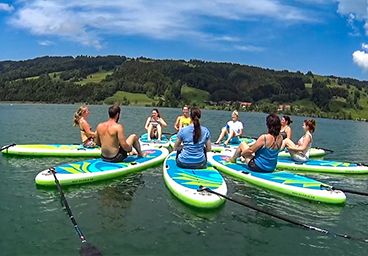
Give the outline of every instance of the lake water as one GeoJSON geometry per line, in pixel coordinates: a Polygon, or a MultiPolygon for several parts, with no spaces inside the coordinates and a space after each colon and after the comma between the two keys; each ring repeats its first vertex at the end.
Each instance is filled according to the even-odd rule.
{"type": "MultiPolygon", "coordinates": [[[[302,228],[228,201],[217,210],[202,210],[190,207],[176,199],[165,186],[162,174],[162,165],[142,172],[107,181],[64,188],[65,194],[80,228],[89,242],[93,244],[105,255],[274,255],[367,255],[368,244],[324,234],[302,228]]],[[[57,187],[49,188],[37,187],[34,180],[37,173],[50,167],[80,160],[75,158],[41,158],[19,157],[0,155],[0,255],[79,255],[80,241],[67,214],[62,205],[57,187]]],[[[260,188],[223,174],[228,186],[228,195],[249,204],[257,205],[282,216],[338,233],[344,233],[355,237],[368,238],[368,198],[356,195],[347,194],[347,202],[343,205],[332,205],[307,201],[260,188]]],[[[72,127],[73,115],[79,105],[0,104],[0,146],[12,143],[22,144],[31,143],[49,144],[56,143],[61,144],[80,143],[79,128],[72,127]]],[[[314,145],[334,150],[326,159],[356,162],[368,162],[368,123],[323,119],[317,118],[317,129],[314,135],[314,145]]],[[[135,132],[139,135],[145,132],[144,123],[153,108],[122,106],[121,122],[124,126],[125,136],[135,132]]],[[[353,176],[309,173],[305,175],[335,186],[364,191],[368,190],[368,175],[353,176]]],[[[201,123],[210,129],[214,141],[217,137],[221,128],[230,118],[232,112],[203,110],[201,123]]],[[[240,112],[240,120],[245,124],[244,135],[255,137],[266,131],[265,122],[266,114],[240,112]]],[[[90,106],[91,112],[89,122],[94,130],[99,122],[107,120],[108,106],[90,106]]],[[[159,108],[168,125],[166,132],[172,132],[175,119],[181,113],[181,109],[159,108]]],[[[301,126],[305,118],[293,116],[293,141],[297,140],[303,133],[301,126]]]]}

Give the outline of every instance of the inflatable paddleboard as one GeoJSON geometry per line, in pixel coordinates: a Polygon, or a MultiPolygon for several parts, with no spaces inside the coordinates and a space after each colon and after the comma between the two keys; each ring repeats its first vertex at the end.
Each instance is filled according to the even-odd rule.
{"type": "Polygon", "coordinates": [[[256,143],[256,139],[250,138],[244,137],[246,138],[242,138],[238,139],[241,141],[238,143],[232,143],[226,144],[228,145],[223,144],[223,141],[220,143],[219,144],[211,143],[211,147],[212,151],[221,152],[224,148],[228,148],[235,149],[239,146],[241,142],[245,142],[250,146],[254,145],[256,143]]]}
{"type": "Polygon", "coordinates": [[[270,173],[260,173],[249,170],[247,164],[239,161],[239,160],[235,163],[228,162],[228,156],[226,155],[211,152],[207,154],[208,160],[211,164],[219,170],[225,173],[244,180],[259,186],[280,192],[286,194],[310,200],[335,204],[345,203],[346,197],[342,191],[336,190],[329,190],[322,186],[330,187],[327,184],[308,178],[294,174],[282,171],[277,171],[270,173]]]}
{"type": "Polygon", "coordinates": [[[167,135],[162,135],[162,137],[160,141],[156,140],[158,139],[153,139],[149,141],[148,141],[147,137],[147,133],[144,133],[139,139],[139,143],[140,141],[141,146],[160,147],[164,147],[167,148],[170,146],[169,139],[165,136],[167,135]]]}
{"type": "Polygon", "coordinates": [[[70,144],[72,145],[54,144],[25,144],[21,145],[13,144],[2,146],[1,151],[3,154],[23,156],[44,156],[67,157],[100,157],[101,151],[99,147],[95,148],[87,148],[82,145],[76,145],[70,144]]]}
{"type": "Polygon", "coordinates": [[[185,169],[177,167],[176,162],[176,151],[173,151],[165,160],[163,168],[163,172],[164,180],[166,185],[172,193],[175,196],[184,202],[190,205],[202,208],[212,208],[217,207],[224,203],[225,199],[214,194],[204,191],[197,191],[203,186],[226,196],[227,191],[227,187],[225,182],[220,173],[212,167],[212,166],[209,162],[206,169],[185,169]]]}
{"type": "MultiPolygon", "coordinates": [[[[324,149],[318,148],[311,148],[310,151],[310,158],[317,157],[322,157],[326,155],[326,153],[324,149]]],[[[290,157],[290,155],[288,151],[286,149],[285,151],[281,151],[279,154],[280,157],[290,157]]]]}
{"type": "MultiPolygon", "coordinates": [[[[104,162],[101,158],[66,164],[55,167],[56,176],[61,185],[68,185],[86,183],[113,178],[130,173],[139,171],[162,163],[169,152],[166,148],[155,148],[144,148],[143,151],[148,154],[145,157],[129,156],[120,163],[114,163],[104,162]]],[[[56,186],[52,172],[48,169],[40,172],[35,178],[35,182],[40,185],[51,186],[56,186]]]]}
{"type": "Polygon", "coordinates": [[[309,159],[306,163],[295,162],[292,158],[288,157],[278,157],[277,169],[282,169],[302,171],[318,172],[325,173],[348,174],[368,174],[368,166],[366,165],[354,163],[344,162],[325,160],[317,160],[309,159]]]}

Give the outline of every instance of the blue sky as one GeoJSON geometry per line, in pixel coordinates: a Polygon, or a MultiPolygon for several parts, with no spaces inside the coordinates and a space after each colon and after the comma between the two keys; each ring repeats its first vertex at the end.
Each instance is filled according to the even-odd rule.
{"type": "Polygon", "coordinates": [[[160,59],[198,59],[212,61],[238,63],[274,69],[306,72],[310,70],[314,73],[324,75],[333,75],[368,80],[368,21],[367,0],[173,0],[68,0],[30,0],[8,1],[0,0],[0,60],[23,60],[47,55],[52,56],[103,55],[114,54],[135,57],[143,56],[160,59]]]}

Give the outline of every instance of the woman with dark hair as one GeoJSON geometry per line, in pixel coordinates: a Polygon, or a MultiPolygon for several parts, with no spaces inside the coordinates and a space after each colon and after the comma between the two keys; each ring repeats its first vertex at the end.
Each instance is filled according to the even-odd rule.
{"type": "Polygon", "coordinates": [[[152,110],[151,115],[152,116],[148,117],[145,125],[145,129],[147,130],[147,140],[149,141],[154,138],[156,138],[159,142],[161,139],[162,135],[162,131],[163,127],[167,127],[167,124],[164,119],[160,117],[160,112],[156,108],[152,110]]]}
{"type": "Polygon", "coordinates": [[[291,139],[292,134],[292,130],[290,126],[291,123],[293,122],[289,116],[285,115],[281,118],[281,127],[280,134],[283,138],[284,139],[291,139]]]}
{"type": "Polygon", "coordinates": [[[234,163],[239,156],[242,162],[247,162],[249,169],[256,172],[271,172],[275,170],[277,164],[277,160],[278,154],[282,145],[283,137],[279,135],[281,127],[281,123],[279,117],[275,114],[269,114],[266,119],[266,124],[268,131],[268,133],[260,135],[255,144],[250,147],[246,142],[242,142],[237,149],[234,155],[228,160],[234,163]]]}
{"type": "Polygon", "coordinates": [[[177,155],[176,160],[178,167],[185,168],[194,168],[196,169],[205,168],[207,163],[207,159],[206,152],[211,151],[211,147],[210,134],[209,130],[205,127],[200,125],[201,111],[197,108],[192,108],[190,115],[191,121],[190,125],[186,126],[179,130],[176,141],[174,146],[174,150],[177,151],[177,155]]]}
{"type": "Polygon", "coordinates": [[[292,141],[289,139],[285,139],[283,143],[283,148],[287,147],[290,154],[293,159],[294,160],[298,162],[306,162],[309,158],[310,153],[310,149],[312,145],[313,138],[312,137],[312,133],[315,131],[316,127],[316,121],[313,119],[306,119],[308,120],[304,120],[303,125],[302,127],[305,132],[305,133],[298,141],[297,145],[292,141]]]}

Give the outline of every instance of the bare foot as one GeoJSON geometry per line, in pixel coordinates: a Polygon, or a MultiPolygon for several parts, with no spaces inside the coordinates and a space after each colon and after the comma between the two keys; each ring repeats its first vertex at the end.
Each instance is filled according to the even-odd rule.
{"type": "Polygon", "coordinates": [[[227,157],[227,161],[231,163],[236,163],[236,159],[233,159],[233,157],[229,157],[228,159],[227,157]]]}
{"type": "Polygon", "coordinates": [[[147,156],[147,153],[142,151],[142,152],[137,154],[138,157],[143,157],[147,156]]]}
{"type": "Polygon", "coordinates": [[[134,150],[133,150],[130,152],[129,153],[130,156],[137,155],[137,152],[134,150]]]}

